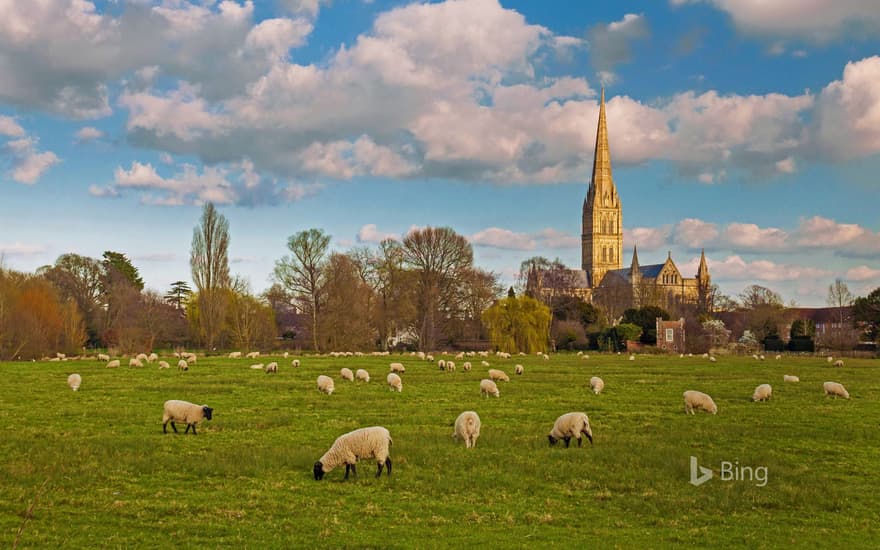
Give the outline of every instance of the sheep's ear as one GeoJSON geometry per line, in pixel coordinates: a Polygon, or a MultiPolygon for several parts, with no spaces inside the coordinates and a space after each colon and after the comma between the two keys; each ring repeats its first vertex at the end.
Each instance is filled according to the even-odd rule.
{"type": "Polygon", "coordinates": [[[322,463],[319,461],[314,464],[313,471],[315,480],[320,480],[323,478],[324,474],[323,467],[322,463]]]}

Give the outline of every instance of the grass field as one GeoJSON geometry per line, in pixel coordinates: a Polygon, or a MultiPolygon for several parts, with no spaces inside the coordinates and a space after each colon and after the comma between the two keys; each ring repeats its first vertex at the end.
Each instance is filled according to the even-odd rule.
{"type": "Polygon", "coordinates": [[[174,545],[189,548],[381,547],[386,548],[574,546],[662,547],[688,545],[756,548],[790,545],[870,547],[878,541],[880,498],[880,361],[848,359],[844,368],[831,367],[821,358],[754,359],[640,356],[629,362],[625,356],[593,355],[586,361],[573,355],[488,361],[511,374],[510,383],[499,383],[501,398],[480,398],[478,385],[487,368],[443,374],[433,365],[406,357],[403,393],[390,393],[384,381],[390,358],[304,358],[298,370],[282,359],[277,376],[247,369],[250,359],[201,359],[189,372],[104,367],[97,362],[0,363],[0,546],[27,548],[156,548],[174,545]],[[311,467],[342,432],[382,424],[392,433],[393,476],[374,479],[375,463],[361,463],[359,479],[343,482],[344,467],[315,482],[311,467]],[[162,403],[168,399],[182,399],[214,406],[214,420],[201,424],[198,436],[161,434],[162,403]],[[557,415],[583,410],[591,419],[595,445],[549,448],[546,437],[557,415]],[[452,422],[462,410],[478,411],[483,429],[475,450],[452,441],[452,422]],[[681,394],[689,388],[711,393],[719,407],[718,415],[685,416],[681,394]],[[718,479],[722,461],[768,470],[767,485],[718,479]],[[696,488],[689,483],[690,455],[715,471],[715,478],[696,488]],[[370,370],[370,384],[343,383],[337,374],[342,366],[370,370]],[[825,398],[821,386],[826,379],[844,383],[853,398],[849,400],[825,398]],[[771,382],[774,399],[763,404],[749,401],[756,384],[771,382]],[[315,389],[318,374],[334,376],[337,392],[328,397],[315,389]],[[589,392],[589,378],[595,374],[606,380],[605,392],[597,397],[589,392]],[[83,375],[82,389],[74,394],[65,384],[72,371],[83,375]],[[782,385],[782,374],[800,375],[801,383],[782,385]],[[512,376],[514,363],[525,365],[524,376],[512,376]]]}

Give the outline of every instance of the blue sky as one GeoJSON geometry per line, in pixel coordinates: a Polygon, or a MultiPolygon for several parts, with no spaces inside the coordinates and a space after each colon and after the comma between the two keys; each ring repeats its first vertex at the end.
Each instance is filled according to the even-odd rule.
{"type": "Polygon", "coordinates": [[[131,256],[149,287],[164,291],[172,281],[189,278],[188,254],[202,203],[212,200],[230,220],[232,271],[249,279],[255,291],[263,290],[290,234],[313,226],[325,229],[338,251],[405,234],[412,226],[447,225],[472,240],[478,265],[496,271],[510,284],[522,259],[542,254],[578,267],[581,206],[588,184],[601,85],[605,85],[614,177],[622,201],[627,261],[637,243],[642,264],[662,262],[669,250],[685,275],[694,274],[700,249],[705,247],[713,280],[732,296],[751,283],[767,286],[803,306],[823,306],[829,284],[839,276],[859,295],[880,285],[880,13],[874,0],[800,1],[700,0],[625,2],[456,0],[424,3],[348,0],[88,2],[68,0],[0,1],[0,254],[6,267],[31,271],[68,251],[98,257],[108,248],[131,256]]]}

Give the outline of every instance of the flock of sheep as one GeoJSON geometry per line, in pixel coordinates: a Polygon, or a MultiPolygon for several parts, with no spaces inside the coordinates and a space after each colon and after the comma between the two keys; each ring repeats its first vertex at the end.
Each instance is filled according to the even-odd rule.
{"type": "MultiPolygon", "coordinates": [[[[356,474],[356,463],[361,459],[375,459],[377,464],[376,478],[380,476],[383,466],[390,477],[392,467],[390,452],[392,441],[390,433],[385,427],[377,426],[355,430],[339,436],[330,448],[314,465],[314,478],[319,480],[336,467],[346,465],[345,479],[352,473],[356,474]]],[[[167,400],[163,408],[163,433],[167,433],[168,423],[177,434],[176,422],[186,424],[185,433],[197,434],[196,427],[202,420],[212,420],[212,407],[179,400],[167,400]]],[[[547,437],[551,446],[562,440],[568,448],[571,439],[576,439],[580,448],[584,436],[593,444],[593,436],[587,415],[582,412],[569,412],[558,417],[547,437]]],[[[466,448],[474,448],[480,434],[481,422],[476,411],[464,411],[455,420],[452,438],[464,440],[466,448]]],[[[694,414],[698,409],[717,415],[718,408],[711,396],[697,390],[688,390],[683,393],[686,414],[694,414]]],[[[490,368],[487,378],[480,380],[480,396],[501,396],[496,382],[509,382],[510,378],[503,370],[490,368]]],[[[401,376],[407,370],[401,362],[391,362],[386,380],[390,390],[401,392],[403,384],[401,376]]],[[[130,359],[129,367],[142,367],[146,364],[157,362],[159,369],[171,368],[166,361],[160,361],[156,353],[138,355],[130,359]]],[[[344,366],[340,371],[340,379],[348,381],[370,382],[370,375],[364,368],[354,372],[344,366]]],[[[849,394],[841,383],[829,381],[823,385],[825,395],[849,399],[849,394]]],[[[184,371],[197,362],[196,353],[176,352],[179,370],[184,371]]],[[[772,395],[772,385],[764,383],[755,388],[751,399],[756,402],[769,400],[772,395]]],[[[321,374],[317,378],[317,389],[329,396],[335,389],[333,377],[321,374]]],[[[278,362],[255,364],[249,367],[271,373],[278,373],[278,362]]],[[[67,384],[74,392],[82,386],[82,376],[75,373],[68,375],[67,384]]],[[[604,381],[596,375],[590,379],[591,392],[598,395],[605,387],[604,381]]],[[[441,359],[436,363],[441,371],[453,372],[457,369],[454,361],[441,359]]],[[[107,369],[120,367],[120,359],[112,360],[107,354],[98,354],[97,359],[106,362],[107,369]]],[[[456,355],[456,359],[463,359],[467,356],[488,357],[488,352],[469,352],[456,355]]],[[[420,352],[412,354],[422,360],[435,361],[432,355],[420,352]]],[[[782,382],[799,383],[799,377],[785,374],[782,382]]],[[[522,375],[525,367],[517,363],[514,367],[515,374],[522,375]]],[[[227,357],[235,359],[243,357],[241,352],[232,352],[227,357]]],[[[334,352],[330,356],[364,355],[350,353],[334,352]]],[[[249,352],[246,358],[258,358],[261,352],[249,352]]],[[[463,371],[471,371],[471,362],[463,362],[463,371]]],[[[509,359],[511,354],[496,352],[498,358],[509,359]]],[[[299,359],[294,359],[290,365],[296,369],[301,363],[299,359]]],[[[837,360],[834,366],[843,366],[843,361],[837,360]]],[[[538,353],[545,360],[550,359],[546,354],[538,353]]],[[[489,363],[483,359],[480,364],[489,367],[489,363]]],[[[578,353],[585,360],[590,356],[578,353]]],[[[56,360],[66,360],[60,355],[56,360]]],[[[372,355],[388,355],[384,352],[372,355]]]]}

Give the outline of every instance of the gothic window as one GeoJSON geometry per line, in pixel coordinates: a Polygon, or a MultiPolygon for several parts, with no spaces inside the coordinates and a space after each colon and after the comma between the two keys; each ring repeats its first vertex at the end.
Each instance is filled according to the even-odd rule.
{"type": "Polygon", "coordinates": [[[615,260],[615,253],[614,248],[609,248],[609,262],[614,262],[615,260]]]}
{"type": "Polygon", "coordinates": [[[605,262],[607,257],[607,251],[606,247],[603,246],[602,249],[602,261],[605,262]]]}

